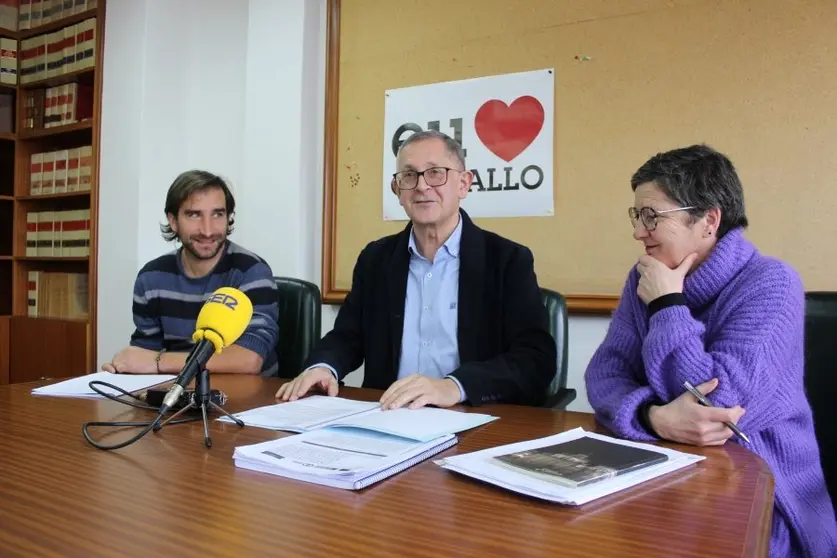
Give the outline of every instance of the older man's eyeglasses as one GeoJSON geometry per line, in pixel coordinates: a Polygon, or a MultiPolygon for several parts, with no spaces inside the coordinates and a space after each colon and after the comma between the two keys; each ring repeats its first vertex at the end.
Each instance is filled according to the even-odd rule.
{"type": "Polygon", "coordinates": [[[436,187],[444,185],[447,181],[448,175],[448,171],[458,171],[460,170],[446,167],[431,167],[422,171],[409,170],[398,172],[393,175],[393,184],[401,190],[408,190],[415,189],[418,184],[419,177],[423,176],[427,185],[431,187],[436,187]]]}
{"type": "Polygon", "coordinates": [[[649,232],[655,230],[660,217],[668,213],[687,210],[694,209],[694,205],[666,210],[657,211],[650,207],[643,207],[639,209],[632,207],[628,208],[628,213],[633,227],[636,227],[638,222],[641,222],[644,228],[649,232]]]}

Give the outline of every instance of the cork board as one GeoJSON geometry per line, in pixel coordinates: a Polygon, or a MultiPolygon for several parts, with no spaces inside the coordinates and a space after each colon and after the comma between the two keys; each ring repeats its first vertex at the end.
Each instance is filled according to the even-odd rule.
{"type": "Polygon", "coordinates": [[[333,0],[329,1],[323,270],[324,301],[339,304],[350,286],[356,256],[369,241],[401,230],[404,222],[383,222],[381,195],[384,95],[386,89],[545,68],[555,68],[555,215],[548,217],[476,220],[479,225],[531,247],[540,284],[565,294],[573,312],[607,313],[614,307],[627,273],[642,251],[633,237],[626,208],[634,202],[628,179],[651,154],[703,141],[729,155],[743,179],[750,237],[763,252],[789,261],[801,273],[807,290],[837,289],[837,217],[837,70],[837,2],[826,0],[612,0],[398,0],[333,0]]]}

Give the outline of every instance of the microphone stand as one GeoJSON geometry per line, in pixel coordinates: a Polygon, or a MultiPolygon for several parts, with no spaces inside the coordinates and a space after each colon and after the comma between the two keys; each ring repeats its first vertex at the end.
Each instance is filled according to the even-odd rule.
{"type": "Polygon", "coordinates": [[[213,408],[229,418],[239,426],[243,428],[245,424],[243,421],[229,413],[211,399],[210,380],[209,381],[210,374],[207,369],[201,368],[195,381],[195,388],[191,399],[189,403],[160,424],[159,419],[152,429],[156,433],[169,422],[190,409],[199,407],[202,413],[205,444],[207,448],[212,448],[212,442],[209,432],[207,407],[213,408]]]}

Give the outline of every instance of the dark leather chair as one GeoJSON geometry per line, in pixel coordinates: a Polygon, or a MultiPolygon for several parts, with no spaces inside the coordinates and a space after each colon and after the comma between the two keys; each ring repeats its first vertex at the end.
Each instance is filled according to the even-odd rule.
{"type": "Polygon", "coordinates": [[[837,512],[837,405],[834,401],[834,396],[837,391],[837,292],[806,292],[805,328],[805,390],[813,412],[815,429],[828,491],[837,512]]]}
{"type": "Polygon", "coordinates": [[[278,292],[279,314],[279,335],[276,349],[278,358],[278,376],[285,378],[295,377],[301,370],[305,360],[315,344],[321,337],[321,294],[318,285],[297,278],[285,277],[274,277],[278,292]]]}
{"type": "Polygon", "coordinates": [[[567,380],[568,328],[568,313],[566,299],[558,292],[541,287],[541,297],[549,315],[550,331],[556,342],[557,360],[557,367],[556,374],[549,387],[548,396],[544,406],[558,410],[562,410],[576,398],[576,390],[566,387],[567,380]]]}

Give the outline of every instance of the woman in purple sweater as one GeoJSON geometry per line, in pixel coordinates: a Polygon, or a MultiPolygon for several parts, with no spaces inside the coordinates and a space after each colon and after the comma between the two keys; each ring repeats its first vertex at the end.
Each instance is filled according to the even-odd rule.
{"type": "Polygon", "coordinates": [[[635,239],[643,243],[646,252],[630,272],[605,339],[594,355],[585,374],[588,397],[600,422],[618,434],[634,440],[662,439],[694,445],[742,444],[765,460],[775,477],[775,497],[770,556],[830,558],[837,556],[837,523],[825,484],[809,405],[803,390],[804,291],[799,277],[789,265],[761,254],[742,234],[747,224],[741,183],[730,160],[707,146],[697,145],[655,155],[631,177],[636,203],[629,211],[635,239]],[[714,408],[701,407],[683,386],[688,380],[710,399],[714,408]],[[749,444],[735,436],[723,421],[735,422],[750,440],[749,444]]]}

